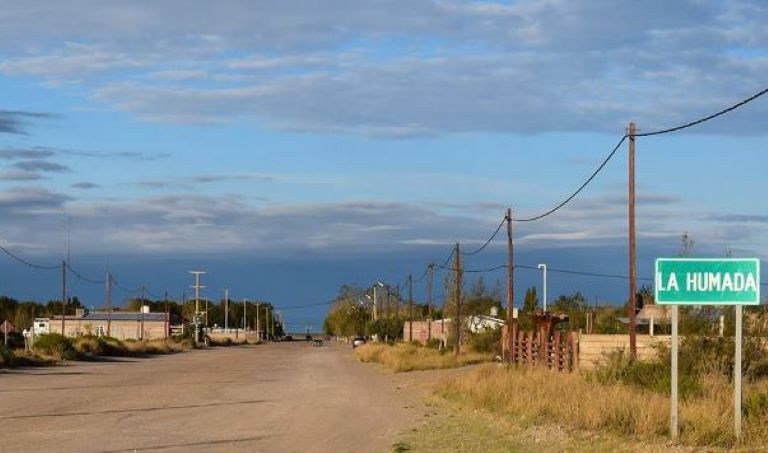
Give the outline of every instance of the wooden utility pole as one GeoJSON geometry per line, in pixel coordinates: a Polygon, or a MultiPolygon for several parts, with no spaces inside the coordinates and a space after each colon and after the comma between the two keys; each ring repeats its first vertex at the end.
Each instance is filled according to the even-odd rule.
{"type": "Polygon", "coordinates": [[[106,336],[111,338],[111,327],[112,305],[112,276],[110,272],[107,272],[106,285],[106,296],[105,300],[107,313],[107,327],[106,336]]]}
{"type": "Polygon", "coordinates": [[[514,257],[513,255],[514,251],[512,235],[512,210],[509,208],[506,215],[507,228],[508,250],[507,277],[508,277],[507,286],[507,344],[506,346],[507,354],[510,354],[509,360],[513,359],[512,355],[513,335],[513,324],[515,323],[514,314],[514,257]]]}
{"type": "Polygon", "coordinates": [[[637,292],[636,247],[635,208],[636,193],[635,192],[635,139],[636,127],[634,123],[630,121],[628,131],[629,145],[628,156],[628,169],[629,173],[628,202],[629,242],[629,301],[628,306],[629,314],[630,358],[631,362],[635,360],[637,356],[636,337],[636,296],[637,292]]]}
{"type": "Polygon", "coordinates": [[[62,309],[61,314],[62,318],[61,323],[61,334],[66,337],[65,328],[65,320],[66,314],[67,296],[66,298],[67,290],[67,281],[66,277],[67,271],[67,267],[66,260],[62,260],[62,309]]]}
{"type": "Polygon", "coordinates": [[[412,274],[409,274],[408,278],[409,292],[408,308],[409,328],[409,342],[413,342],[413,323],[412,308],[413,300],[412,285],[413,283],[412,278],[412,274]]]}
{"type": "Polygon", "coordinates": [[[462,280],[461,261],[460,246],[457,242],[455,250],[455,298],[456,306],[454,323],[455,327],[455,336],[454,353],[457,357],[460,353],[461,343],[461,309],[462,287],[462,280]]]}
{"type": "Polygon", "coordinates": [[[145,293],[146,289],[143,285],[141,289],[140,312],[140,339],[144,341],[144,309],[145,293]]]}
{"type": "Polygon", "coordinates": [[[164,338],[167,339],[169,335],[170,331],[170,321],[169,308],[168,291],[166,290],[165,289],[164,296],[165,321],[165,333],[164,338]]]}
{"type": "Polygon", "coordinates": [[[396,287],[396,291],[395,312],[395,319],[399,321],[400,315],[399,309],[400,307],[400,300],[401,296],[400,295],[401,285],[399,282],[396,287]]]}
{"type": "Polygon", "coordinates": [[[428,334],[427,341],[431,341],[431,337],[432,329],[431,330],[432,323],[432,296],[433,282],[433,278],[434,264],[430,263],[427,270],[427,288],[428,310],[428,334]]]}

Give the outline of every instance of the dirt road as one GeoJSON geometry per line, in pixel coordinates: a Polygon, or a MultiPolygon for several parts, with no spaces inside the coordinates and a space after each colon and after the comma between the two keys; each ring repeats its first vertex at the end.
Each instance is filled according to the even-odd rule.
{"type": "Polygon", "coordinates": [[[123,359],[107,362],[80,362],[56,367],[0,372],[0,451],[112,452],[125,451],[310,451],[388,451],[400,431],[413,424],[419,415],[414,406],[413,392],[399,391],[397,380],[382,373],[375,367],[354,362],[350,346],[331,344],[319,348],[300,343],[283,343],[251,347],[219,348],[145,359],[123,359]]]}

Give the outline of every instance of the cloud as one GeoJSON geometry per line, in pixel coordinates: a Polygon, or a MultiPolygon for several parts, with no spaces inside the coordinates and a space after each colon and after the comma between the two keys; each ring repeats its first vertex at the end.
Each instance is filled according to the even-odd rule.
{"type": "Polygon", "coordinates": [[[31,120],[52,118],[54,116],[47,113],[22,111],[0,110],[0,133],[25,134],[28,123],[31,120]]]}
{"type": "Polygon", "coordinates": [[[74,183],[69,186],[76,189],[79,189],[88,190],[102,187],[98,184],[90,182],[77,182],[79,183],[74,183]]]}
{"type": "Polygon", "coordinates": [[[58,49],[52,52],[39,55],[5,59],[0,64],[0,73],[8,75],[41,75],[49,77],[60,77],[64,76],[90,74],[113,71],[124,68],[136,68],[145,64],[122,53],[117,53],[102,49],[97,46],[72,43],[67,43],[64,48],[58,49]]]}
{"type": "Polygon", "coordinates": [[[45,159],[56,156],[69,156],[86,157],[110,159],[123,159],[139,161],[152,161],[162,159],[170,156],[170,153],[153,153],[134,151],[99,151],[76,149],[70,149],[41,146],[37,146],[29,148],[8,148],[0,149],[0,160],[17,160],[21,159],[32,160],[36,160],[45,159]]]}
{"type": "Polygon", "coordinates": [[[30,171],[0,171],[0,180],[5,181],[31,181],[43,179],[44,177],[38,173],[30,171]]]}
{"type": "Polygon", "coordinates": [[[0,213],[9,214],[19,214],[23,213],[32,214],[38,212],[41,208],[46,210],[60,208],[73,198],[63,194],[54,192],[39,187],[25,188],[18,187],[0,191],[0,213]]]}
{"type": "Polygon", "coordinates": [[[200,183],[212,183],[228,181],[242,181],[247,180],[270,181],[275,181],[274,177],[269,175],[249,174],[235,174],[233,175],[202,175],[192,176],[190,179],[195,182],[200,183]]]}
{"type": "MultiPolygon", "coordinates": [[[[289,3],[267,0],[255,8],[243,0],[211,3],[173,0],[159,4],[140,1],[118,6],[79,0],[64,6],[48,2],[7,6],[7,19],[0,18],[0,50],[6,57],[0,68],[9,74],[34,75],[50,80],[72,79],[97,103],[153,121],[192,124],[211,124],[247,118],[269,128],[305,132],[347,133],[395,138],[405,138],[466,132],[537,133],[556,131],[622,132],[627,121],[634,118],[645,131],[678,124],[710,113],[764,88],[764,74],[768,71],[766,9],[758,0],[717,3],[692,0],[671,3],[659,0],[645,2],[642,10],[608,1],[523,0],[515,3],[400,0],[385,2],[336,1],[322,6],[308,0],[289,3]]],[[[760,120],[768,111],[765,103],[759,103],[699,128],[697,132],[728,134],[765,134],[760,120]]]]}
{"type": "Polygon", "coordinates": [[[23,159],[42,159],[54,156],[54,152],[50,150],[36,149],[0,149],[0,159],[8,160],[23,159]]]}
{"type": "Polygon", "coordinates": [[[716,215],[708,216],[707,219],[708,220],[725,223],[763,223],[768,224],[768,215],[750,214],[732,214],[728,215],[716,215]]]}
{"type": "Polygon", "coordinates": [[[47,172],[69,172],[70,168],[65,165],[54,162],[43,160],[23,160],[15,163],[13,165],[20,170],[32,172],[38,171],[47,172]]]}

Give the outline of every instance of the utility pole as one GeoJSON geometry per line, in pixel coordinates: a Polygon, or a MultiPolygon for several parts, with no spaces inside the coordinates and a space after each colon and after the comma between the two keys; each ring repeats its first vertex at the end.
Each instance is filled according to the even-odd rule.
{"type": "Polygon", "coordinates": [[[636,297],[637,291],[636,248],[636,237],[635,204],[636,197],[635,188],[635,138],[636,128],[635,123],[630,122],[628,132],[629,143],[628,166],[629,175],[628,200],[629,242],[629,321],[630,353],[630,360],[633,361],[637,358],[636,335],[636,297]]]}
{"type": "Polygon", "coordinates": [[[432,340],[431,339],[432,327],[432,298],[433,282],[433,278],[434,264],[430,263],[427,270],[428,273],[427,278],[427,288],[428,310],[428,341],[432,340]]]}
{"type": "Polygon", "coordinates": [[[258,340],[261,341],[262,339],[261,331],[260,326],[260,318],[259,314],[260,308],[260,303],[256,302],[256,332],[258,340]]]}
{"type": "Polygon", "coordinates": [[[409,342],[413,342],[413,323],[412,308],[413,300],[412,287],[413,283],[412,278],[412,274],[409,274],[408,278],[409,292],[408,308],[409,324],[409,342]]]}
{"type": "Polygon", "coordinates": [[[391,306],[390,299],[390,288],[391,287],[387,286],[386,290],[386,316],[387,320],[386,325],[385,340],[388,344],[389,339],[390,313],[390,304],[391,306]]]}
{"type": "Polygon", "coordinates": [[[197,344],[200,340],[199,335],[199,315],[200,289],[206,288],[200,284],[200,276],[205,274],[205,271],[196,270],[194,271],[188,271],[195,276],[195,285],[191,287],[195,290],[195,311],[194,315],[195,335],[195,341],[197,344]]]}
{"type": "MultiPolygon", "coordinates": [[[[507,286],[507,342],[506,349],[508,354],[512,354],[513,344],[514,340],[513,335],[515,330],[513,327],[516,321],[514,318],[514,248],[512,230],[512,209],[508,208],[506,216],[507,228],[508,250],[507,277],[508,277],[507,286]]],[[[509,361],[515,359],[510,356],[509,361]]]]}
{"type": "Polygon", "coordinates": [[[402,284],[398,283],[396,289],[395,313],[395,319],[399,321],[400,315],[399,309],[400,307],[400,302],[401,298],[400,295],[401,285],[402,284]]]}
{"type": "Polygon", "coordinates": [[[226,287],[224,290],[224,302],[225,308],[224,312],[225,316],[224,321],[224,327],[225,333],[228,333],[228,301],[229,299],[228,294],[228,290],[226,287]]]}
{"type": "Polygon", "coordinates": [[[144,285],[143,284],[141,288],[140,311],[140,340],[143,340],[144,334],[144,308],[145,294],[145,290],[146,290],[144,285]]]}
{"type": "Polygon", "coordinates": [[[248,299],[244,297],[243,302],[243,325],[244,335],[247,340],[247,303],[248,299]]]}
{"type": "Polygon", "coordinates": [[[67,301],[66,297],[67,293],[67,281],[66,277],[67,271],[67,264],[65,259],[62,262],[62,316],[61,325],[62,335],[66,337],[65,329],[65,325],[66,309],[67,301]]]}
{"type": "Polygon", "coordinates": [[[105,303],[107,311],[107,331],[106,333],[107,337],[111,337],[111,328],[112,306],[112,277],[111,272],[108,271],[106,277],[106,286],[105,303]]]}
{"type": "Polygon", "coordinates": [[[461,260],[460,247],[459,243],[456,243],[455,256],[455,292],[456,310],[454,323],[455,325],[455,336],[454,353],[457,357],[460,353],[461,343],[461,323],[460,319],[461,315],[462,281],[461,260]]]}
{"type": "Polygon", "coordinates": [[[164,292],[164,298],[165,320],[165,333],[164,338],[167,339],[169,335],[170,331],[170,322],[169,307],[168,292],[166,289],[164,292]]]}
{"type": "Polygon", "coordinates": [[[373,319],[375,322],[378,318],[377,305],[377,289],[378,283],[373,285],[373,319]]]}

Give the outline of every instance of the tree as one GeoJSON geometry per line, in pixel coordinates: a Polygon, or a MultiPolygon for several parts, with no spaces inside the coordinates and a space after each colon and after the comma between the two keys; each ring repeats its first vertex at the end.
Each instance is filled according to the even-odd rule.
{"type": "Polygon", "coordinates": [[[522,312],[528,314],[534,312],[538,307],[538,300],[536,286],[527,289],[525,294],[524,303],[522,308],[522,312]]]}

